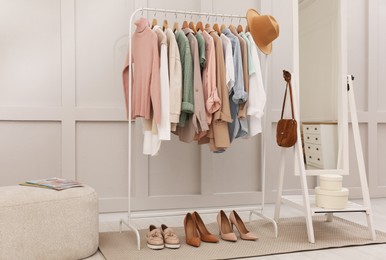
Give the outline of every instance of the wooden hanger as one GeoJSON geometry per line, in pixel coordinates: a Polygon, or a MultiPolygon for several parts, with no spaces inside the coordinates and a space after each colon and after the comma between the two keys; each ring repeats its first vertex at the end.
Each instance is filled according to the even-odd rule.
{"type": "Polygon", "coordinates": [[[175,13],[175,21],[173,27],[173,32],[174,32],[179,29],[178,20],[177,13],[175,13]]]}
{"type": "Polygon", "coordinates": [[[188,22],[185,20],[182,25],[182,29],[189,28],[188,22]]]}
{"type": "Polygon", "coordinates": [[[232,24],[230,24],[229,28],[230,32],[234,35],[237,35],[238,37],[238,33],[236,27],[232,24]]]}
{"type": "Polygon", "coordinates": [[[153,27],[158,24],[158,22],[156,18],[154,18],[152,22],[151,28],[155,28],[153,27]]]}
{"type": "Polygon", "coordinates": [[[214,23],[213,28],[218,34],[219,35],[221,35],[221,31],[219,26],[217,22],[217,16],[215,19],[215,25],[214,23]]]}
{"type": "Polygon", "coordinates": [[[163,23],[163,27],[162,25],[163,29],[164,30],[168,28],[168,23],[166,13],[165,14],[164,20],[163,23]]]}
{"type": "Polygon", "coordinates": [[[197,31],[193,22],[192,20],[190,23],[189,21],[189,28],[195,33],[197,33],[197,31]]]}
{"type": "Polygon", "coordinates": [[[200,31],[198,30],[204,31],[203,23],[200,21],[199,21],[196,26],[196,31],[200,31]]]}
{"type": "Polygon", "coordinates": [[[221,35],[221,31],[219,26],[216,22],[213,26],[213,29],[219,34],[217,35],[221,35]]]}
{"type": "Polygon", "coordinates": [[[240,23],[237,28],[237,32],[239,33],[243,32],[243,27],[240,23]]]}
{"type": "Polygon", "coordinates": [[[168,27],[168,21],[165,19],[163,22],[163,30],[167,29],[168,27]]]}
{"type": "Polygon", "coordinates": [[[209,21],[210,17],[208,16],[207,15],[206,21],[205,28],[211,28],[211,24],[210,26],[209,21]]]}
{"type": "Polygon", "coordinates": [[[237,32],[239,33],[243,32],[243,26],[241,24],[241,17],[239,20],[239,25],[237,27],[237,32]]]}
{"type": "Polygon", "coordinates": [[[173,32],[174,32],[179,29],[179,25],[177,21],[175,21],[173,27],[173,32]]]}
{"type": "Polygon", "coordinates": [[[226,28],[227,28],[225,24],[225,20],[223,16],[222,18],[222,22],[223,22],[220,29],[221,29],[220,32],[221,32],[226,28]]]}
{"type": "Polygon", "coordinates": [[[183,21],[182,28],[183,29],[189,28],[189,25],[187,21],[187,16],[185,13],[185,20],[183,21]]]}

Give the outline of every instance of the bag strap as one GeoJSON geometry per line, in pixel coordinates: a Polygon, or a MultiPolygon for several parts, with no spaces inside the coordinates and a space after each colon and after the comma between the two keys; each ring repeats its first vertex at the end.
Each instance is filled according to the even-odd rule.
{"type": "Polygon", "coordinates": [[[285,81],[287,82],[286,87],[283,103],[282,108],[281,119],[283,119],[283,116],[285,108],[286,98],[287,94],[287,90],[289,87],[290,97],[291,111],[292,115],[292,119],[296,119],[294,117],[293,98],[292,95],[291,78],[291,74],[287,71],[283,70],[283,76],[285,81]]]}

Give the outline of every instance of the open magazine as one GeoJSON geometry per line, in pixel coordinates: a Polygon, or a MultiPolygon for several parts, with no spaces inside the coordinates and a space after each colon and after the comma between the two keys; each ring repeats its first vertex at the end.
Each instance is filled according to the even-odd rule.
{"type": "Polygon", "coordinates": [[[58,177],[54,177],[52,178],[44,179],[27,181],[23,183],[20,183],[20,185],[27,186],[32,186],[36,187],[52,189],[60,191],[61,190],[77,187],[81,187],[83,186],[80,182],[72,180],[57,178],[58,177]]]}

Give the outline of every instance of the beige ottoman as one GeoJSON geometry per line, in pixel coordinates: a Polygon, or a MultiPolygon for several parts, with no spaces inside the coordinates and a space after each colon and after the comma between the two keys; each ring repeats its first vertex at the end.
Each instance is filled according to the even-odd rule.
{"type": "Polygon", "coordinates": [[[88,186],[58,191],[43,188],[19,186],[6,186],[0,188],[0,260],[17,259],[17,260],[26,259],[31,260],[56,259],[79,259],[87,257],[95,253],[98,247],[98,203],[96,191],[88,186]]]}

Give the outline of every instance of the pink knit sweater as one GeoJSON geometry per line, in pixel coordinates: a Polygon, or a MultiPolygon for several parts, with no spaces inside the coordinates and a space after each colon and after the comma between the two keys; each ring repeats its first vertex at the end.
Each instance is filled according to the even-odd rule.
{"type": "MultiPolygon", "coordinates": [[[[132,44],[131,48],[132,52],[132,89],[132,105],[131,118],[143,117],[146,119],[154,118],[155,123],[159,124],[161,115],[160,100],[160,63],[159,56],[157,35],[150,29],[148,20],[144,18],[141,18],[135,22],[136,30],[132,36],[132,44]]],[[[127,56],[123,72],[123,81],[126,106],[126,110],[128,113],[128,75],[130,63],[127,56]]]]}

